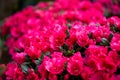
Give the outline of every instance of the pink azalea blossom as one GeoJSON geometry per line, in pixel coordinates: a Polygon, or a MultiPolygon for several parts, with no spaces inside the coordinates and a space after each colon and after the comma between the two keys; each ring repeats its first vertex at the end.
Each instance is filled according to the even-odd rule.
{"type": "Polygon", "coordinates": [[[67,66],[67,70],[71,75],[75,75],[76,76],[80,74],[83,68],[83,64],[81,56],[79,52],[76,53],[70,58],[67,66]]]}

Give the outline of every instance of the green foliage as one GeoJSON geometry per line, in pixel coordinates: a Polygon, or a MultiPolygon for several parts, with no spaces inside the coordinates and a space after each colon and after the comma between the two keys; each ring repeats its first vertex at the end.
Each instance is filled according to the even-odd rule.
{"type": "Polygon", "coordinates": [[[101,45],[108,46],[110,46],[109,42],[106,38],[102,38],[101,41],[102,42],[101,45]]]}

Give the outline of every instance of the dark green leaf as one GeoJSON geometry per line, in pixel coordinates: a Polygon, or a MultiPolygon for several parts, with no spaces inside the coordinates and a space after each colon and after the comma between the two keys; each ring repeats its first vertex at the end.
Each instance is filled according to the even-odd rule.
{"type": "Polygon", "coordinates": [[[45,55],[48,55],[46,56],[50,55],[50,52],[46,52],[45,55]]]}
{"type": "Polygon", "coordinates": [[[67,40],[70,36],[70,34],[68,30],[65,31],[67,32],[65,32],[67,36],[66,38],[67,40]]]}
{"type": "Polygon", "coordinates": [[[93,34],[92,31],[89,35],[88,33],[88,37],[91,39],[93,34]]]}
{"type": "Polygon", "coordinates": [[[42,60],[35,60],[35,64],[38,65],[40,64],[42,60]]]}
{"type": "Polygon", "coordinates": [[[28,65],[32,62],[25,62],[22,64],[27,65],[28,65]]]}
{"type": "Polygon", "coordinates": [[[117,30],[117,27],[116,29],[115,25],[114,25],[110,27],[110,30],[114,32],[118,31],[117,30]]]}
{"type": "Polygon", "coordinates": [[[28,73],[28,69],[29,67],[27,65],[23,64],[21,66],[23,72],[26,74],[28,73]]]}
{"type": "Polygon", "coordinates": [[[60,79],[60,80],[64,80],[64,78],[61,74],[60,79]]]}
{"type": "Polygon", "coordinates": [[[61,47],[65,50],[68,50],[68,45],[65,44],[61,47]]]}
{"type": "Polygon", "coordinates": [[[4,47],[3,46],[3,42],[0,38],[0,48],[4,47]]]}
{"type": "Polygon", "coordinates": [[[15,47],[15,51],[19,53],[22,52],[20,49],[16,48],[15,47]]]}
{"type": "Polygon", "coordinates": [[[73,46],[73,50],[75,50],[75,51],[80,47],[76,42],[73,46]]]}
{"type": "Polygon", "coordinates": [[[69,30],[70,28],[71,30],[71,26],[72,27],[70,23],[67,24],[69,30]]]}
{"type": "Polygon", "coordinates": [[[68,52],[61,46],[58,48],[64,53],[68,52]]]}
{"type": "Polygon", "coordinates": [[[28,62],[32,62],[29,56],[27,55],[25,55],[26,61],[28,62]]]}
{"type": "Polygon", "coordinates": [[[109,40],[110,42],[113,37],[113,34],[111,32],[109,36],[109,40]]]}
{"type": "Polygon", "coordinates": [[[102,38],[101,41],[102,43],[99,45],[110,46],[109,42],[106,38],[102,38]]]}

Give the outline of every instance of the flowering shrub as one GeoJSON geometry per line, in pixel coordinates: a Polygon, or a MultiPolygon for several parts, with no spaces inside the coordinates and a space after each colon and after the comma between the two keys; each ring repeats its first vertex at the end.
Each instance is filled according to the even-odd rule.
{"type": "Polygon", "coordinates": [[[22,11],[17,13],[6,20],[6,21],[2,27],[2,35],[10,34],[6,40],[6,44],[12,57],[14,61],[7,64],[7,69],[5,73],[6,75],[6,80],[62,80],[120,80],[120,33],[120,18],[116,16],[113,16],[107,19],[104,15],[104,6],[97,2],[91,3],[93,2],[88,1],[70,0],[66,1],[62,0],[57,0],[53,2],[41,2],[34,7],[30,6],[26,8],[22,11]]]}

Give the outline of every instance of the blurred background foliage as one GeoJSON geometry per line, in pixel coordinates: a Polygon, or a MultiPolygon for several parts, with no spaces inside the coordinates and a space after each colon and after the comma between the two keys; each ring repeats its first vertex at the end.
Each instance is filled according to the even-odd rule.
{"type": "Polygon", "coordinates": [[[5,17],[9,16],[17,11],[18,11],[29,5],[34,5],[41,1],[52,1],[50,0],[0,0],[0,20],[4,19],[5,17]]]}

